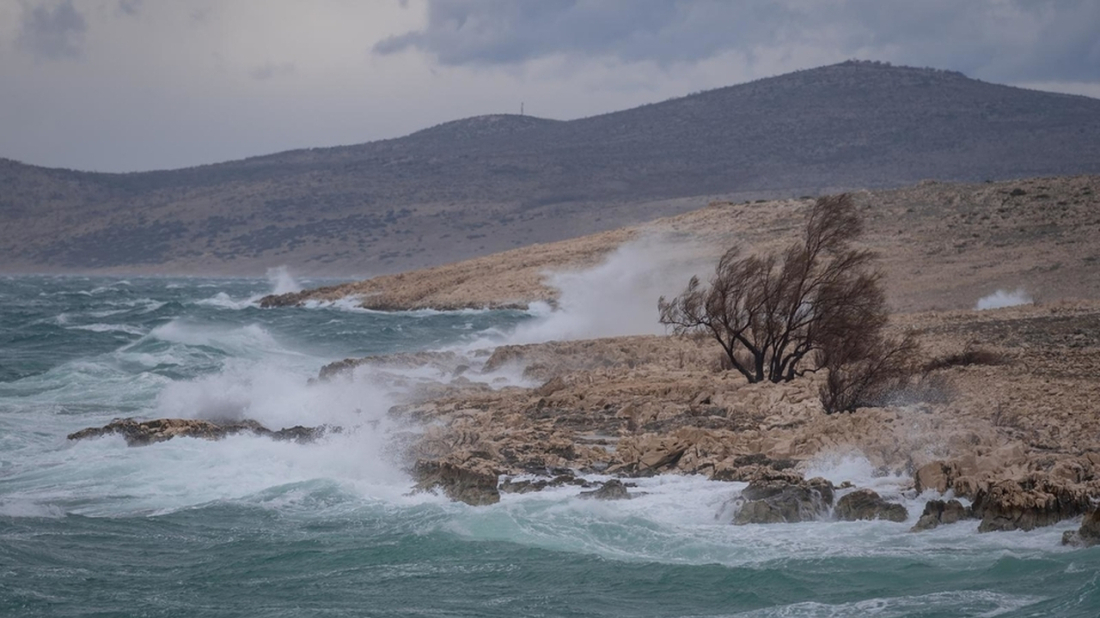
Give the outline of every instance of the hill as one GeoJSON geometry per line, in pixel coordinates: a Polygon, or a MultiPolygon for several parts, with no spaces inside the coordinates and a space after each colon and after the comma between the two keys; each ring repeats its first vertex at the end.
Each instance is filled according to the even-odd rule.
{"type": "Polygon", "coordinates": [[[1034,91],[981,82],[953,72],[850,61],[570,122],[511,115],[483,116],[446,123],[402,138],[334,148],[301,150],[181,170],[123,174],[105,174],[41,168],[0,159],[0,263],[6,271],[77,271],[98,270],[193,273],[253,273],[284,263],[303,273],[375,274],[430,266],[526,245],[602,231],[699,208],[716,197],[732,201],[820,194],[846,188],[903,186],[924,179],[975,181],[1100,172],[1100,100],[1034,91]]]}
{"type": "MultiPolygon", "coordinates": [[[[851,194],[864,219],[865,233],[860,245],[876,253],[891,307],[899,312],[970,309],[981,299],[998,291],[1019,292],[1040,303],[1072,298],[1100,301],[1100,175],[961,184],[927,181],[899,189],[861,191],[851,194]]],[[[634,226],[552,243],[539,244],[441,266],[265,298],[261,305],[270,307],[353,297],[365,308],[383,310],[450,309],[493,307],[524,307],[534,302],[558,303],[567,292],[551,273],[581,273],[563,285],[574,293],[566,304],[596,293],[604,312],[621,319],[637,308],[652,322],[658,294],[678,295],[690,275],[709,276],[718,257],[734,243],[745,253],[780,250],[796,239],[811,199],[790,199],[757,203],[713,202],[704,208],[634,226]]]]}

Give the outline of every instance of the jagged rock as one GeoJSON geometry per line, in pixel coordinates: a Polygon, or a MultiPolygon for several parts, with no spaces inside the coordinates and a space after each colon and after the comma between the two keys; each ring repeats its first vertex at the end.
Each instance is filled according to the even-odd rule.
{"type": "Polygon", "coordinates": [[[552,487],[559,487],[567,485],[572,485],[586,488],[593,487],[595,484],[567,473],[568,474],[560,474],[552,478],[546,479],[525,480],[517,481],[511,479],[507,479],[500,483],[499,490],[502,493],[513,493],[522,494],[535,492],[552,487]]]}
{"type": "Polygon", "coordinates": [[[1061,544],[1079,547],[1089,547],[1100,544],[1100,509],[1096,509],[1085,515],[1083,519],[1081,527],[1076,531],[1066,531],[1063,535],[1061,544]]]}
{"type": "Polygon", "coordinates": [[[914,484],[917,492],[921,493],[931,488],[941,494],[953,486],[954,480],[960,475],[958,465],[953,462],[934,461],[919,468],[914,476],[914,484]]]}
{"type": "Polygon", "coordinates": [[[628,492],[626,485],[621,481],[617,479],[611,479],[602,484],[598,489],[582,492],[578,495],[584,499],[611,500],[629,499],[635,497],[628,492]]]}
{"type": "Polygon", "coordinates": [[[556,376],[534,390],[534,394],[540,397],[547,397],[567,387],[567,384],[561,376],[556,376]]]}
{"type": "Polygon", "coordinates": [[[122,434],[129,446],[142,446],[165,441],[178,437],[188,437],[215,440],[240,433],[250,433],[278,440],[291,440],[301,443],[312,442],[329,432],[336,433],[340,432],[342,428],[325,426],[309,427],[299,426],[273,431],[253,420],[218,422],[193,419],[157,419],[143,422],[128,417],[127,419],[117,419],[102,427],[90,427],[68,435],[68,440],[77,440],[107,435],[122,434]]]}
{"type": "Polygon", "coordinates": [[[267,433],[259,432],[262,435],[266,435],[276,440],[290,441],[294,441],[300,444],[305,444],[315,441],[327,433],[339,433],[343,430],[338,427],[321,426],[309,427],[299,425],[289,428],[285,428],[267,433]]]}
{"type": "Polygon", "coordinates": [[[441,489],[448,498],[474,506],[479,506],[497,503],[500,499],[500,492],[498,488],[498,474],[485,470],[480,470],[447,462],[424,460],[417,460],[413,472],[417,482],[416,489],[421,490],[441,489]]]}
{"type": "Polygon", "coordinates": [[[740,499],[742,503],[734,518],[734,524],[739,525],[754,523],[792,523],[817,519],[824,514],[833,503],[834,487],[829,481],[821,478],[803,480],[796,477],[792,478],[764,478],[752,481],[742,492],[740,499]]]}
{"type": "Polygon", "coordinates": [[[920,518],[910,531],[915,532],[927,530],[935,528],[942,524],[952,524],[964,519],[969,519],[973,517],[973,513],[971,509],[962,505],[958,500],[953,499],[948,501],[938,500],[929,500],[926,504],[920,518]]]}
{"type": "Polygon", "coordinates": [[[444,375],[450,375],[456,377],[468,370],[470,366],[462,364],[462,357],[451,351],[422,351],[407,353],[397,353],[356,358],[348,358],[330,363],[321,368],[318,375],[318,380],[325,381],[330,380],[342,375],[349,375],[358,367],[362,366],[380,369],[412,369],[424,367],[430,367],[444,375]]]}
{"type": "Polygon", "coordinates": [[[841,497],[837,502],[834,513],[838,519],[845,521],[870,520],[883,519],[895,522],[904,522],[908,517],[908,512],[903,505],[886,501],[875,491],[868,489],[858,489],[841,497]]]}
{"type": "Polygon", "coordinates": [[[710,479],[720,481],[737,481],[746,482],[758,477],[762,474],[766,474],[769,470],[779,472],[792,469],[797,465],[797,461],[788,458],[772,459],[763,454],[752,454],[734,458],[720,463],[711,470],[710,479]]]}
{"type": "Polygon", "coordinates": [[[1034,474],[1020,480],[1004,480],[993,483],[987,488],[979,489],[974,498],[973,511],[982,518],[978,532],[1021,530],[1029,530],[1082,515],[1090,509],[1091,501],[1086,488],[1040,475],[1034,474]]]}

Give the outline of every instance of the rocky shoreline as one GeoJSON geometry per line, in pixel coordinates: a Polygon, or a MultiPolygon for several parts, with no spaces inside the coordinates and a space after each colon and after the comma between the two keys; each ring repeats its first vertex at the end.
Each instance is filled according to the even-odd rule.
{"type": "MultiPolygon", "coordinates": [[[[820,458],[857,454],[871,463],[879,475],[897,478],[904,497],[926,503],[911,529],[916,532],[967,521],[980,532],[1026,530],[1084,517],[1080,532],[1065,535],[1064,543],[1085,546],[1100,542],[1097,503],[1100,499],[1100,363],[1100,301],[1021,306],[991,311],[931,312],[896,316],[900,327],[919,332],[926,362],[923,375],[891,405],[826,416],[815,394],[819,378],[812,375],[784,384],[751,384],[717,366],[717,351],[706,342],[663,336],[644,336],[506,346],[475,352],[425,352],[344,360],[324,367],[315,383],[369,379],[429,365],[440,378],[416,383],[387,414],[396,426],[408,428],[394,436],[418,490],[441,492],[454,500],[477,506],[497,503],[503,494],[572,487],[580,497],[626,500],[639,494],[630,479],[661,474],[694,475],[743,485],[727,509],[734,524],[792,523],[815,519],[913,521],[895,496],[881,496],[870,488],[805,477],[820,458]]],[[[175,419],[142,422],[126,419],[72,434],[70,440],[119,433],[135,446],[181,437],[218,438],[242,432],[304,442],[341,430],[329,427],[296,427],[272,431],[252,421],[221,423],[175,419]]]]}
{"type": "MultiPolygon", "coordinates": [[[[836,487],[823,479],[802,478],[811,461],[829,454],[859,453],[885,474],[912,479],[906,494],[927,499],[914,531],[971,520],[980,532],[1032,529],[1091,514],[1100,496],[1100,386],[1094,378],[1100,368],[1100,303],[1080,302],[976,312],[937,312],[899,316],[906,327],[920,331],[928,361],[918,389],[898,394],[897,404],[830,416],[822,413],[813,376],[787,384],[747,384],[733,373],[716,370],[715,350],[696,341],[666,337],[634,337],[499,347],[472,370],[460,355],[423,353],[417,360],[455,377],[391,409],[392,417],[424,426],[407,452],[420,489],[438,488],[454,500],[483,505],[499,501],[501,493],[574,485],[580,489],[595,487],[591,477],[622,479],[659,474],[697,474],[713,480],[748,483],[735,509],[734,523],[794,522],[825,517],[905,521],[909,514],[867,488],[836,487]],[[492,375],[505,370],[519,373],[533,385],[492,387],[492,375]]],[[[333,364],[322,372],[325,380],[355,379],[358,366],[385,367],[385,356],[333,364]]],[[[1085,531],[1066,542],[1089,543],[1100,537],[1085,531]]],[[[406,355],[393,358],[398,365],[412,362],[406,355]]]]}

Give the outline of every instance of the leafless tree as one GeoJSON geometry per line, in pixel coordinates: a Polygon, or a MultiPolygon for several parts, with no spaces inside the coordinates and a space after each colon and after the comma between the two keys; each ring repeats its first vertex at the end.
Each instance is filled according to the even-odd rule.
{"type": "Polygon", "coordinates": [[[713,338],[722,346],[728,365],[753,383],[789,381],[807,372],[826,367],[836,372],[837,380],[844,380],[843,395],[834,398],[840,409],[826,403],[827,412],[849,409],[848,400],[860,400],[874,388],[851,385],[851,380],[878,384],[898,366],[896,360],[911,353],[912,339],[907,338],[904,346],[881,335],[889,317],[879,274],[872,269],[873,254],[851,246],[862,231],[861,221],[849,195],[820,197],[809,210],[802,238],[780,254],[742,256],[735,246],[721,257],[708,287],[694,276],[683,293],[669,301],[662,297],[659,302],[660,320],[678,334],[699,334],[713,338]]]}

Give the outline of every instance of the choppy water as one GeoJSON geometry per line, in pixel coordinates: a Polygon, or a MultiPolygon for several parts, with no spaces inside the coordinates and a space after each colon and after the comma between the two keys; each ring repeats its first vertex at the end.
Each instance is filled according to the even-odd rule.
{"type": "MultiPolygon", "coordinates": [[[[646,495],[628,502],[578,501],[568,489],[505,498],[496,506],[474,508],[425,494],[409,495],[410,481],[387,454],[395,429],[384,416],[400,380],[305,385],[324,363],[343,357],[447,347],[465,349],[515,339],[540,338],[584,325],[585,316],[492,312],[378,314],[338,306],[262,311],[254,303],[273,283],[260,280],[0,278],[0,616],[1082,616],[1100,616],[1100,550],[1063,550],[1058,539],[1074,522],[1033,532],[977,534],[972,525],[948,526],[918,535],[906,533],[908,524],[819,522],[795,525],[734,527],[722,506],[740,487],[688,477],[641,480],[646,495]],[[217,442],[181,439],[144,448],[128,448],[118,436],[70,444],[65,434],[121,416],[253,417],[270,426],[335,423],[354,430],[305,446],[240,435],[217,442]]],[[[871,477],[869,466],[857,457],[819,464],[821,474],[897,494],[899,480],[871,477]]],[[[424,369],[408,379],[437,378],[424,369]]],[[[922,502],[908,500],[914,519],[922,502]]]]}

